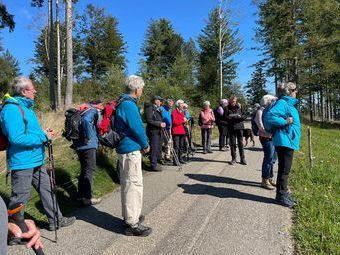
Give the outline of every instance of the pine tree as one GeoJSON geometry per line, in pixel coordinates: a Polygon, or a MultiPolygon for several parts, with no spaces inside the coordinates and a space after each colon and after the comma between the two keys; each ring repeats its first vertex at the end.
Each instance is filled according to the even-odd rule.
{"type": "Polygon", "coordinates": [[[268,93],[266,89],[266,75],[264,70],[264,66],[265,64],[263,60],[261,60],[254,65],[255,69],[251,76],[251,80],[249,81],[245,87],[246,91],[246,95],[248,99],[248,103],[252,105],[257,104],[255,103],[260,103],[261,98],[266,94],[268,93]]]}

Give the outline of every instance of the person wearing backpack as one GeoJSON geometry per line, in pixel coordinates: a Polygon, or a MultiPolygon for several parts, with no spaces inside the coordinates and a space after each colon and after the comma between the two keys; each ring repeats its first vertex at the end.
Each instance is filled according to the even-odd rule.
{"type": "Polygon", "coordinates": [[[206,100],[203,104],[203,108],[200,112],[200,116],[201,122],[200,124],[202,141],[203,153],[204,154],[208,153],[212,153],[211,146],[211,140],[213,124],[215,120],[215,117],[213,111],[210,107],[210,102],[206,100]]]}
{"type": "Polygon", "coordinates": [[[243,111],[240,104],[237,102],[237,98],[236,96],[232,96],[229,101],[229,103],[224,113],[224,118],[229,121],[228,122],[228,128],[230,140],[231,154],[232,159],[230,163],[233,166],[236,162],[236,138],[237,140],[240,157],[240,164],[245,165],[247,164],[245,159],[243,141],[244,120],[246,119],[246,116],[243,111]]]}
{"type": "Polygon", "coordinates": [[[125,225],[125,234],[131,236],[147,236],[151,234],[152,229],[141,224],[145,217],[141,215],[143,200],[143,187],[142,164],[142,153],[145,154],[150,150],[146,133],[143,124],[140,112],[136,102],[141,96],[143,92],[144,82],[142,78],[135,75],[130,75],[125,82],[125,87],[126,93],[119,98],[121,102],[116,109],[114,124],[116,131],[122,138],[116,149],[118,157],[120,176],[121,193],[122,213],[125,225]]]}
{"type": "Polygon", "coordinates": [[[266,131],[271,125],[273,136],[273,144],[276,148],[278,159],[278,171],[276,187],[276,195],[275,202],[281,205],[291,208],[296,204],[296,200],[291,195],[288,191],[288,177],[291,169],[293,158],[294,150],[298,150],[300,145],[301,131],[301,125],[298,111],[296,107],[298,102],[297,97],[297,89],[296,84],[292,82],[282,83],[277,87],[278,99],[270,108],[267,112],[264,112],[263,120],[266,131]]]}
{"type": "Polygon", "coordinates": [[[73,144],[72,148],[76,150],[80,164],[81,171],[78,177],[78,198],[84,206],[94,205],[100,203],[102,199],[95,198],[94,199],[92,195],[93,177],[96,167],[96,156],[99,143],[98,140],[96,127],[100,112],[104,108],[102,102],[99,100],[88,103],[81,116],[81,123],[79,127],[79,139],[73,140],[73,144]]]}
{"type": "Polygon", "coordinates": [[[266,189],[273,190],[276,185],[273,179],[273,168],[277,158],[275,148],[272,141],[272,134],[266,131],[263,124],[262,120],[262,116],[263,110],[267,107],[273,102],[277,100],[276,96],[269,95],[265,95],[261,98],[260,107],[255,114],[255,125],[257,126],[259,139],[263,149],[264,156],[262,164],[262,179],[261,186],[266,189]]]}
{"type": "Polygon", "coordinates": [[[217,106],[214,110],[215,122],[218,128],[219,132],[219,151],[224,151],[225,146],[228,144],[228,124],[226,120],[224,118],[224,110],[228,105],[228,100],[226,99],[222,99],[219,103],[218,108],[217,106]]]}
{"type": "Polygon", "coordinates": [[[54,131],[49,129],[44,132],[41,128],[36,115],[33,109],[35,96],[37,92],[31,80],[25,77],[19,76],[14,79],[11,84],[11,88],[13,97],[6,97],[5,104],[0,114],[0,122],[2,131],[8,140],[9,146],[6,153],[7,157],[8,166],[11,171],[11,195],[8,208],[13,209],[18,204],[22,203],[26,205],[30,197],[31,188],[32,184],[39,194],[46,214],[49,222],[49,230],[55,230],[54,217],[55,213],[53,203],[55,200],[55,208],[59,225],[56,227],[65,227],[74,223],[75,217],[68,218],[63,216],[60,210],[57,202],[51,189],[49,176],[44,165],[45,151],[45,144],[54,137],[54,131]]]}
{"type": "Polygon", "coordinates": [[[178,100],[177,100],[175,104],[176,108],[171,112],[172,124],[171,131],[172,133],[174,150],[174,154],[176,154],[178,158],[178,162],[173,156],[173,165],[178,166],[180,162],[180,164],[186,164],[186,163],[183,159],[183,149],[185,145],[185,130],[184,126],[187,122],[188,121],[185,116],[183,109],[184,101],[180,99],[178,100]]]}

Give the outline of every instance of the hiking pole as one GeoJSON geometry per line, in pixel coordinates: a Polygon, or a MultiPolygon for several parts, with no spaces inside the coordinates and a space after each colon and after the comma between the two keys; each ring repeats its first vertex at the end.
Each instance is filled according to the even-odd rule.
{"type": "Polygon", "coordinates": [[[48,148],[48,173],[50,181],[51,192],[51,196],[53,205],[53,209],[54,213],[53,218],[54,227],[55,235],[55,243],[57,243],[57,228],[59,224],[58,213],[56,203],[56,184],[55,171],[54,158],[52,142],[50,139],[47,144],[48,148]]]}
{"type": "MultiPolygon", "coordinates": [[[[178,156],[172,145],[170,145],[170,150],[173,156],[175,162],[178,167],[178,171],[182,170],[182,165],[179,160],[178,156]]],[[[164,128],[162,128],[162,131],[164,135],[168,142],[170,140],[170,136],[169,136],[164,128]]]]}
{"type": "MultiPolygon", "coordinates": [[[[21,203],[21,204],[16,205],[14,209],[11,209],[7,211],[9,219],[9,222],[11,222],[17,225],[23,233],[25,233],[29,231],[27,226],[24,220],[24,217],[21,211],[24,207],[24,204],[21,203]]],[[[27,242],[28,241],[24,239],[24,242],[22,239],[15,237],[11,239],[10,239],[8,243],[10,245],[22,244],[26,244],[27,242]]],[[[41,248],[35,249],[33,245],[32,248],[36,255],[44,255],[44,253],[41,248]]]]}

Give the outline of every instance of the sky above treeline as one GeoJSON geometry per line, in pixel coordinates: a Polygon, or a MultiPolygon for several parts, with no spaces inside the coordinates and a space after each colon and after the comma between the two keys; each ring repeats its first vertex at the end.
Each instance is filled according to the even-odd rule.
{"type": "MultiPolygon", "coordinates": [[[[118,27],[127,45],[127,51],[126,55],[127,61],[127,74],[135,74],[139,69],[138,61],[142,58],[140,49],[145,38],[145,34],[148,26],[151,19],[165,18],[171,21],[175,30],[182,35],[185,40],[192,38],[196,40],[207,23],[209,12],[220,3],[218,0],[96,0],[79,0],[75,7],[76,12],[82,13],[88,3],[105,9],[106,13],[116,17],[119,23],[118,27]]],[[[22,74],[27,75],[31,72],[33,65],[30,60],[34,55],[34,42],[38,36],[39,30],[47,21],[47,8],[35,8],[30,6],[30,0],[1,0],[7,7],[9,12],[15,15],[16,26],[14,31],[9,34],[8,29],[2,30],[1,34],[3,47],[11,52],[19,61],[22,74]]],[[[243,0],[239,1],[231,0],[230,4],[232,12],[232,21],[238,23],[240,35],[243,40],[243,50],[234,57],[239,63],[237,81],[244,85],[249,81],[253,70],[250,66],[256,62],[261,58],[260,53],[251,49],[256,45],[254,39],[256,23],[256,6],[253,5],[251,0],[243,0]]]]}

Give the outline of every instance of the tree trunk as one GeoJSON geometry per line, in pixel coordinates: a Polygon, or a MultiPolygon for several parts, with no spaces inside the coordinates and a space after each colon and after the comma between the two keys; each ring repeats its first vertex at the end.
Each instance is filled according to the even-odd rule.
{"type": "Polygon", "coordinates": [[[310,120],[312,123],[313,119],[313,109],[312,94],[311,89],[309,89],[309,107],[310,109],[309,110],[310,120]]]}
{"type": "Polygon", "coordinates": [[[61,82],[61,61],[60,42],[60,30],[59,11],[59,0],[56,0],[56,22],[57,46],[57,108],[60,109],[62,105],[61,82]]]}
{"type": "Polygon", "coordinates": [[[72,105],[73,101],[73,43],[72,30],[73,26],[72,13],[72,0],[66,0],[66,61],[67,59],[66,69],[67,79],[66,84],[65,105],[66,108],[68,108],[72,105]]]}
{"type": "Polygon", "coordinates": [[[54,58],[54,46],[53,48],[54,39],[53,32],[54,34],[53,19],[53,9],[52,0],[49,0],[49,49],[49,80],[50,86],[49,90],[50,94],[50,106],[52,110],[56,110],[55,88],[55,77],[54,58]]]}

